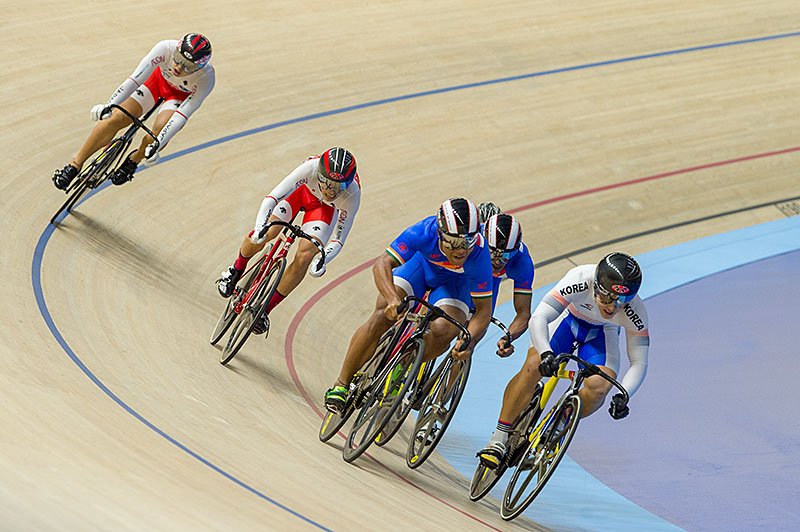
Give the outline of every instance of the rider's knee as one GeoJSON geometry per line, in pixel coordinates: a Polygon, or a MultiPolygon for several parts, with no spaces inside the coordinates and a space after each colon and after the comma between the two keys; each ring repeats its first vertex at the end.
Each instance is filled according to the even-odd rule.
{"type": "Polygon", "coordinates": [[[314,257],[317,253],[317,249],[314,247],[310,247],[300,246],[297,251],[295,256],[294,261],[295,262],[302,266],[307,267],[310,265],[314,257]]]}
{"type": "Polygon", "coordinates": [[[440,319],[433,322],[430,327],[430,332],[432,336],[438,339],[443,343],[448,343],[454,339],[458,330],[454,325],[442,319],[440,319]]]}

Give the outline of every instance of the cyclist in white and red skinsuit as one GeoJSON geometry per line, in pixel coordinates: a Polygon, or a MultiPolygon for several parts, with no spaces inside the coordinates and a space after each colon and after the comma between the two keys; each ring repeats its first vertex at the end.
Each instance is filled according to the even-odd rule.
{"type": "Polygon", "coordinates": [[[112,104],[119,105],[136,117],[140,117],[151,109],[159,98],[163,99],[152,129],[159,141],[157,146],[146,134],[139,148],[128,156],[112,177],[114,184],[120,185],[130,180],[139,162],[145,159],[151,164],[157,161],[160,152],[200,106],[215,86],[215,71],[210,62],[211,54],[211,43],[201,34],[189,33],[180,40],[164,40],[156,44],[127,79],[116,90],[106,104],[95,105],[90,112],[90,119],[99,122],[69,164],[55,171],[53,181],[57,188],[64,190],[79,172],[86,160],[99,149],[109,143],[119,130],[130,125],[131,120],[119,110],[108,108],[112,104]]]}
{"type": "MultiPolygon", "coordinates": [[[[508,436],[517,417],[532,398],[536,384],[541,378],[553,375],[557,370],[555,355],[572,352],[573,342],[580,343],[576,353],[582,359],[594,364],[613,377],[618,374],[620,363],[619,332],[624,328],[630,365],[620,383],[632,397],[645,379],[650,341],[647,314],[644,304],[637,294],[641,283],[641,270],[636,260],[624,253],[616,252],[608,255],[597,265],[583,265],[571,269],[542,300],[536,308],[530,322],[531,345],[525,362],[519,373],[512,378],[506,388],[497,427],[488,444],[478,455],[484,465],[491,468],[497,467],[505,454],[508,436]]],[[[589,376],[579,393],[582,403],[580,417],[586,417],[599,409],[613,385],[599,376],[589,376]]],[[[622,394],[617,394],[612,399],[609,413],[616,420],[628,415],[629,409],[622,394]]]]}
{"type": "Polygon", "coordinates": [[[288,223],[303,210],[302,230],[318,240],[320,244],[325,245],[325,261],[321,256],[314,260],[318,248],[304,238],[297,241],[297,250],[293,261],[288,265],[260,323],[255,324],[253,330],[255,334],[262,334],[269,328],[268,315],[301,282],[307,271],[316,278],[325,273],[326,267],[340,252],[351,229],[360,204],[361,188],[354,156],[342,147],[333,147],[318,156],[308,158],[277,185],[263,200],[253,230],[245,237],[236,260],[222,275],[218,283],[218,289],[221,296],[230,297],[249,260],[284,229],[279,226],[271,227],[265,235],[259,236],[266,224],[277,219],[288,223]]]}

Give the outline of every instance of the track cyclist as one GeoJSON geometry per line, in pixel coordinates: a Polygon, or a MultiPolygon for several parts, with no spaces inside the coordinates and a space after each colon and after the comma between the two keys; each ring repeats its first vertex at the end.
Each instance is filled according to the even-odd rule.
{"type": "Polygon", "coordinates": [[[117,88],[107,103],[95,105],[90,112],[90,120],[98,122],[82,146],[69,163],[54,173],[53,182],[58,189],[66,190],[70,183],[79,173],[86,160],[99,149],[109,143],[117,132],[131,123],[130,119],[118,110],[112,110],[109,106],[115,103],[134,115],[140,117],[152,108],[160,98],[164,101],[155,119],[153,131],[157,136],[158,144],[146,135],[139,148],[129,154],[111,178],[114,185],[120,185],[132,179],[138,164],[144,159],[149,164],[156,163],[161,151],[201,105],[215,86],[215,71],[210,62],[212,50],[209,40],[201,34],[189,33],[179,40],[165,40],[158,42],[142,60],[130,76],[117,88]]]}
{"type": "Polygon", "coordinates": [[[302,230],[317,239],[325,248],[325,261],[320,257],[315,258],[318,249],[308,240],[299,240],[297,251],[293,260],[288,266],[260,322],[254,325],[253,334],[263,334],[268,330],[269,322],[267,315],[299,285],[307,271],[311,276],[320,277],[326,272],[326,264],[331,262],[341,251],[349,233],[360,205],[361,187],[354,156],[347,150],[341,147],[332,147],[320,155],[311,157],[297,167],[274,188],[263,200],[252,231],[244,238],[235,261],[223,272],[217,286],[221,296],[227,298],[231,296],[250,259],[260,251],[279,234],[282,228],[276,225],[262,235],[264,227],[272,220],[290,221],[304,210],[302,230]]]}
{"type": "MultiPolygon", "coordinates": [[[[632,397],[646,376],[649,342],[648,318],[644,304],[637,295],[642,279],[641,269],[635,259],[625,253],[615,252],[604,257],[598,265],[581,265],[570,270],[543,299],[536,308],[530,321],[531,346],[522,369],[513,377],[506,387],[497,427],[486,447],[477,454],[481,461],[488,468],[497,468],[505,454],[509,431],[517,417],[532,398],[537,382],[543,377],[552,376],[557,370],[555,355],[571,352],[576,341],[579,345],[577,356],[596,365],[615,378],[620,364],[619,332],[621,328],[625,329],[630,366],[621,383],[632,397]]],[[[611,387],[607,381],[596,375],[587,378],[580,394],[582,404],[581,417],[586,417],[601,407],[611,387]]],[[[615,394],[608,410],[613,419],[621,419],[628,415],[629,409],[622,394],[615,394]]]]}
{"type": "MultiPolygon", "coordinates": [[[[325,405],[328,410],[339,414],[345,404],[349,385],[355,373],[372,356],[380,337],[398,318],[398,307],[406,294],[422,298],[429,289],[428,301],[462,323],[466,323],[471,305],[474,301],[475,311],[467,327],[474,339],[484,334],[491,318],[492,274],[491,258],[479,225],[477,207],[464,197],[446,200],[439,208],[437,215],[428,217],[404,230],[389,246],[373,267],[373,274],[378,293],[375,309],[366,321],[355,332],[348,347],[337,381],[325,394],[325,405]]],[[[432,323],[429,334],[426,338],[424,360],[432,360],[446,350],[457,333],[456,327],[444,320],[437,320],[432,323]]],[[[475,340],[469,345],[464,345],[459,341],[454,348],[453,356],[458,359],[466,359],[471,355],[475,340]]]]}
{"type": "MultiPolygon", "coordinates": [[[[501,213],[493,215],[487,219],[483,231],[491,254],[493,274],[492,312],[494,312],[501,282],[505,279],[512,279],[514,283],[513,294],[513,301],[515,316],[509,327],[509,332],[513,341],[522,335],[527,329],[531,314],[532,290],[535,267],[528,248],[522,241],[522,229],[517,219],[511,215],[501,213]]],[[[497,354],[502,357],[510,356],[514,351],[514,346],[503,336],[497,343],[497,354]]]]}

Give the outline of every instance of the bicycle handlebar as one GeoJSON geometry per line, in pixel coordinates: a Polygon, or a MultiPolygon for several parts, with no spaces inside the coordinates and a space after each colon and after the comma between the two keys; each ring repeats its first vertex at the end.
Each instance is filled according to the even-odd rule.
{"type": "Polygon", "coordinates": [[[513,341],[511,334],[508,328],[499,320],[492,316],[490,319],[490,322],[502,330],[507,343],[507,345],[511,345],[513,341]]]}
{"type": "Polygon", "coordinates": [[[303,231],[299,226],[279,220],[276,220],[265,225],[259,232],[258,236],[259,240],[265,236],[269,228],[273,226],[282,226],[291,231],[296,237],[303,238],[310,241],[318,250],[322,256],[321,260],[324,262],[326,258],[326,254],[324,249],[317,238],[303,231]]]}
{"type": "Polygon", "coordinates": [[[418,298],[412,295],[413,296],[406,296],[398,307],[397,311],[399,316],[408,310],[409,305],[412,301],[418,303],[425,307],[432,313],[434,317],[433,319],[442,318],[449,322],[458,328],[466,345],[471,344],[472,340],[471,335],[465,326],[452,317],[440,308],[433,305],[424,299],[418,298]]]}
{"type": "Polygon", "coordinates": [[[603,371],[596,365],[586,361],[575,355],[570,353],[564,353],[557,356],[555,359],[559,365],[567,360],[573,360],[585,368],[586,372],[590,375],[599,375],[609,382],[623,394],[626,405],[630,397],[627,391],[618,381],[603,371]]]}
{"type": "Polygon", "coordinates": [[[152,144],[154,144],[157,151],[160,146],[160,143],[155,134],[142,122],[148,119],[151,114],[163,100],[160,98],[149,112],[140,119],[132,114],[122,107],[116,104],[110,104],[107,108],[116,108],[132,120],[133,123],[138,127],[144,130],[153,140],[152,144]]]}

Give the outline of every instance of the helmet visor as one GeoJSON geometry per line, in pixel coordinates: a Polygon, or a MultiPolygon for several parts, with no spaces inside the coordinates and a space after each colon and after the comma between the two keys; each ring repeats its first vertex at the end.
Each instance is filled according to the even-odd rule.
{"type": "Polygon", "coordinates": [[[621,295],[607,290],[595,281],[594,284],[594,293],[595,297],[601,304],[608,305],[613,304],[617,307],[620,307],[631,300],[632,300],[635,294],[629,295],[621,295]]]}
{"type": "Polygon", "coordinates": [[[330,178],[326,176],[322,173],[318,171],[317,174],[319,184],[321,191],[326,192],[334,192],[337,194],[342,191],[346,189],[348,183],[345,181],[340,181],[330,178]]]}
{"type": "Polygon", "coordinates": [[[467,250],[473,248],[477,239],[477,234],[469,235],[452,235],[439,231],[439,239],[443,248],[453,251],[462,250],[467,250]]]}
{"type": "Polygon", "coordinates": [[[180,47],[173,52],[172,59],[173,64],[180,67],[183,71],[190,74],[195,72],[199,70],[202,66],[192,61],[181,53],[180,47]]]}

